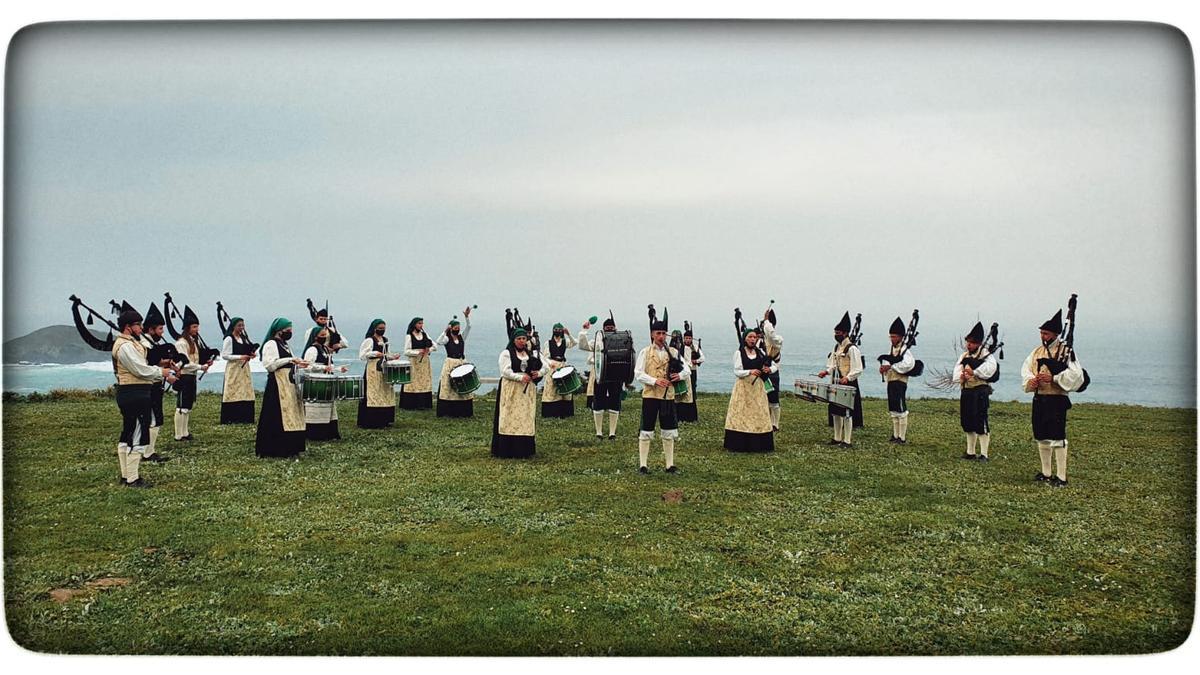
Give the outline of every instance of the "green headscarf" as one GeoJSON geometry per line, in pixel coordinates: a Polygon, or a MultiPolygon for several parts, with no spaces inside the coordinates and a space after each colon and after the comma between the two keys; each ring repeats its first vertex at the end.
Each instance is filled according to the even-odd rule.
{"type": "Polygon", "coordinates": [[[560,323],[555,323],[552,328],[552,330],[556,330],[561,329],[565,330],[565,327],[560,323]]]}
{"type": "Polygon", "coordinates": [[[407,333],[411,334],[415,327],[417,323],[423,321],[423,317],[414,317],[410,322],[407,329],[407,333]]]}
{"type": "Polygon", "coordinates": [[[365,338],[369,338],[374,336],[375,329],[378,325],[386,323],[383,319],[379,318],[375,318],[371,323],[365,336],[365,338]]]}
{"type": "Polygon", "coordinates": [[[742,344],[740,346],[741,348],[745,348],[745,339],[748,334],[753,333],[758,333],[758,330],[755,328],[748,328],[742,331],[741,340],[742,344]]]}
{"type": "Polygon", "coordinates": [[[293,326],[292,322],[288,319],[283,317],[277,317],[271,324],[259,350],[260,359],[262,357],[264,348],[266,343],[273,339],[277,332],[293,326]]]}
{"type": "Polygon", "coordinates": [[[329,326],[321,326],[320,324],[316,324],[310,332],[308,340],[305,344],[301,352],[302,357],[309,347],[315,344],[317,337],[322,330],[328,330],[332,335],[332,330],[327,327],[329,326]]]}
{"type": "Polygon", "coordinates": [[[515,347],[515,339],[518,337],[528,337],[528,334],[524,328],[518,327],[513,330],[509,341],[508,348],[512,348],[515,347]]]}
{"type": "Polygon", "coordinates": [[[459,321],[457,320],[452,319],[449,323],[448,325],[451,327],[457,326],[461,325],[459,321]]]}
{"type": "Polygon", "coordinates": [[[245,320],[241,317],[232,317],[228,325],[225,337],[229,337],[232,336],[232,332],[237,323],[245,320]]]}

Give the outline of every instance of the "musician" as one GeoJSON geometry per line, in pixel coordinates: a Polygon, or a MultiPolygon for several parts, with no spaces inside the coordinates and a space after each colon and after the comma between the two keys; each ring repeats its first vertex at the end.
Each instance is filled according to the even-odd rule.
{"type": "Polygon", "coordinates": [[[247,336],[244,321],[241,317],[232,317],[221,347],[221,357],[226,362],[225,366],[220,420],[220,424],[254,424],[255,398],[249,361],[253,358],[256,346],[247,336]]]}
{"type": "MultiPolygon", "coordinates": [[[[309,334],[309,339],[304,348],[302,359],[309,364],[308,371],[315,373],[347,373],[349,368],[343,366],[334,366],[332,358],[335,350],[330,344],[336,334],[329,327],[317,325],[309,334]]],[[[341,438],[339,429],[336,403],[332,401],[303,401],[306,430],[306,438],[313,441],[336,440],[341,438]]]]}
{"type": "Polygon", "coordinates": [[[698,420],[695,396],[694,375],[691,365],[694,359],[694,354],[690,346],[686,344],[682,333],[677,329],[671,332],[670,346],[678,351],[682,360],[688,365],[689,375],[687,382],[688,387],[685,394],[676,397],[675,405],[677,419],[681,422],[694,422],[698,420]]]}
{"type": "Polygon", "coordinates": [[[359,428],[382,428],[393,425],[395,418],[396,400],[394,388],[384,377],[383,362],[397,356],[388,352],[388,341],[385,336],[387,323],[378,318],[373,320],[359,349],[359,358],[366,363],[364,375],[364,398],[360,399],[357,422],[359,428]]]}
{"type": "Polygon", "coordinates": [[[833,429],[833,437],[828,445],[839,445],[843,447],[852,447],[852,437],[853,429],[863,427],[861,394],[858,379],[863,369],[863,361],[860,350],[849,337],[851,322],[847,311],[834,329],[835,348],[828,354],[826,368],[817,374],[821,379],[833,372],[833,383],[855,388],[854,405],[852,410],[830,403],[828,409],[828,423],[833,429]]]}
{"type": "MultiPolygon", "coordinates": [[[[328,326],[329,321],[328,309],[322,309],[317,311],[314,319],[316,324],[305,330],[304,341],[307,345],[311,340],[313,331],[328,326]]],[[[331,334],[330,343],[328,348],[333,354],[349,346],[341,335],[334,330],[331,334]]]]}
{"type": "Polygon", "coordinates": [[[142,488],[150,486],[139,475],[139,465],[150,443],[151,405],[151,389],[159,387],[164,378],[172,382],[175,378],[171,369],[147,363],[146,358],[147,351],[140,339],[142,332],[142,317],[136,310],[128,309],[118,314],[118,326],[121,331],[115,338],[111,352],[116,384],[116,401],[122,416],[123,423],[117,450],[120,471],[124,486],[142,488]]]}
{"type": "MultiPolygon", "coordinates": [[[[557,384],[551,376],[544,384],[542,400],[542,418],[562,418],[574,416],[574,404],[572,395],[560,395],[557,390],[557,384]]],[[[567,365],[566,349],[576,346],[577,342],[573,336],[569,334],[561,323],[557,323],[553,326],[551,339],[546,343],[546,351],[548,355],[548,364],[551,374],[561,368],[567,365]]]]}
{"type": "MultiPolygon", "coordinates": [[[[176,366],[168,355],[175,351],[172,344],[163,339],[165,328],[165,318],[153,301],[143,321],[143,328],[140,340],[147,351],[147,360],[153,365],[176,370],[176,366]]],[[[150,439],[149,445],[141,460],[159,463],[170,460],[156,452],[156,441],[165,419],[163,407],[164,391],[163,386],[154,386],[150,388],[151,418],[149,433],[150,439]]]]}
{"type": "Polygon", "coordinates": [[[701,364],[705,362],[705,357],[699,344],[695,341],[692,328],[686,327],[683,336],[685,349],[689,350],[691,356],[690,360],[692,392],[693,396],[698,392],[698,370],[701,364]]]}
{"type": "Polygon", "coordinates": [[[437,344],[444,346],[446,354],[439,381],[438,398],[436,416],[441,417],[473,417],[473,394],[460,395],[454,390],[449,381],[450,373],[459,366],[465,364],[465,341],[470,332],[470,306],[463,310],[465,326],[456,320],[451,320],[446,329],[437,339],[437,344]]]}
{"type": "Polygon", "coordinates": [[[401,386],[400,408],[408,410],[432,409],[432,371],[430,353],[437,350],[436,344],[423,332],[423,319],[415,316],[409,323],[405,338],[404,353],[412,363],[412,382],[401,386]]]}
{"type": "Polygon", "coordinates": [[[776,332],[777,319],[773,309],[769,308],[764,315],[761,338],[764,350],[768,357],[776,364],[777,368],[768,376],[774,388],[767,393],[772,424],[774,431],[779,431],[781,413],[780,402],[780,375],[777,367],[781,362],[781,350],[784,338],[776,332]]]}
{"type": "MultiPolygon", "coordinates": [[[[601,336],[597,336],[595,340],[589,341],[587,332],[592,322],[585,322],[578,338],[579,348],[590,353],[587,362],[590,367],[588,390],[595,428],[596,439],[604,439],[603,431],[605,411],[608,415],[609,440],[615,440],[618,421],[622,405],[621,392],[624,385],[620,382],[600,382],[596,356],[596,352],[603,352],[603,341],[601,336]]],[[[602,329],[604,333],[616,332],[615,319],[610,316],[603,321],[602,329]]]]}
{"type": "Polygon", "coordinates": [[[889,442],[905,445],[908,423],[908,414],[906,398],[908,374],[915,366],[915,357],[911,349],[905,347],[903,343],[906,332],[905,326],[900,317],[896,317],[889,328],[889,339],[891,344],[887,358],[881,363],[879,370],[886,382],[889,414],[892,424],[892,435],[889,442]]]}
{"type": "Polygon", "coordinates": [[[292,355],[288,343],[292,336],[292,321],[281,317],[273,321],[265,337],[259,353],[268,375],[256,436],[255,449],[257,457],[289,458],[295,457],[305,450],[305,435],[306,429],[304,408],[296,386],[295,369],[309,367],[309,363],[292,355]]]}
{"type": "Polygon", "coordinates": [[[660,428],[666,473],[676,473],[677,469],[674,463],[674,444],[678,436],[678,423],[673,382],[690,380],[690,370],[677,349],[666,344],[667,328],[667,314],[664,309],[663,319],[653,321],[650,326],[652,343],[639,351],[634,369],[634,377],[643,384],[641,419],[639,438],[639,472],[643,474],[649,473],[647,462],[656,422],[660,428]]]}
{"type": "Polygon", "coordinates": [[[533,355],[528,340],[528,333],[521,326],[511,329],[510,341],[507,347],[499,353],[498,363],[501,379],[497,397],[491,444],[491,454],[496,457],[507,458],[525,458],[535,454],[535,432],[537,383],[550,369],[533,355]]]}
{"type": "Polygon", "coordinates": [[[954,367],[952,379],[960,384],[960,424],[967,436],[966,443],[967,448],[961,458],[968,460],[976,460],[976,441],[979,447],[979,460],[987,462],[990,442],[990,429],[988,421],[988,411],[992,389],[988,380],[997,373],[998,363],[995,358],[983,344],[984,330],[982,323],[978,321],[965,338],[966,350],[959,358],[954,367]]]}
{"type": "Polygon", "coordinates": [[[778,364],[771,360],[759,346],[760,336],[756,328],[748,328],[742,332],[742,345],[733,355],[733,365],[735,380],[729,403],[725,422],[724,447],[732,452],[772,452],[774,448],[774,427],[772,423],[767,395],[763,380],[778,370],[778,364]]]}
{"type": "Polygon", "coordinates": [[[1067,487],[1068,444],[1066,438],[1067,411],[1072,407],[1067,393],[1076,390],[1085,382],[1082,366],[1059,337],[1063,330],[1062,313],[1060,309],[1055,316],[1041,325],[1039,329],[1041,343],[1023,363],[1021,372],[1024,391],[1034,393],[1032,416],[1033,436],[1037,443],[1042,469],[1035,477],[1035,481],[1046,482],[1055,487],[1067,487]],[[1057,472],[1052,474],[1052,455],[1057,464],[1057,472]]]}
{"type": "Polygon", "coordinates": [[[177,392],[176,410],[174,420],[175,428],[174,435],[175,441],[190,441],[194,440],[189,430],[189,417],[197,396],[197,373],[206,373],[211,365],[211,361],[201,362],[201,349],[199,345],[199,319],[189,306],[185,305],[183,319],[182,333],[175,343],[176,350],[188,359],[182,368],[182,374],[174,385],[177,392]]]}

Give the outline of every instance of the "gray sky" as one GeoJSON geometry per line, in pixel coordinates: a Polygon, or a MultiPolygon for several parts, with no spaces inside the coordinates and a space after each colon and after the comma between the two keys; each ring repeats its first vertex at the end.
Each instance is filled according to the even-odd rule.
{"type": "Polygon", "coordinates": [[[386,317],[398,332],[411,314],[443,318],[472,301],[496,324],[513,303],[535,317],[573,322],[612,306],[640,325],[647,301],[724,329],[736,304],[757,315],[771,297],[790,321],[832,326],[845,308],[873,318],[880,332],[891,317],[921,306],[925,322],[965,329],[975,317],[1036,326],[1077,291],[1093,322],[1117,325],[1123,318],[1194,323],[1191,56],[1185,37],[1154,24],[1050,25],[715,23],[510,24],[48,25],[20,33],[10,50],[8,81],[5,253],[5,336],[69,321],[67,296],[77,292],[92,304],[126,296],[142,308],[167,289],[211,323],[214,300],[261,322],[278,313],[302,320],[304,297],[329,298],[341,318],[386,317]]]}

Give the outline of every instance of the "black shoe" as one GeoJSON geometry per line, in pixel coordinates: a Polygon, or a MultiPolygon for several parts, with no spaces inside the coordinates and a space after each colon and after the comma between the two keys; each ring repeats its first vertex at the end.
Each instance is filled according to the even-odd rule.
{"type": "Polygon", "coordinates": [[[1034,480],[1037,482],[1041,482],[1050,481],[1051,479],[1050,477],[1043,474],[1040,472],[1035,475],[1034,480]]]}
{"type": "Polygon", "coordinates": [[[597,434],[596,437],[599,440],[603,440],[604,438],[605,437],[601,434],[597,434]]]}
{"type": "Polygon", "coordinates": [[[611,434],[608,436],[608,440],[613,441],[614,439],[615,441],[617,437],[615,434],[611,434]]]}
{"type": "Polygon", "coordinates": [[[151,487],[150,483],[146,482],[143,478],[139,477],[138,479],[132,482],[126,482],[124,487],[135,488],[147,488],[151,487]]]}
{"type": "Polygon", "coordinates": [[[842,442],[837,440],[830,440],[827,445],[834,446],[838,446],[842,445],[842,442]]]}
{"type": "Polygon", "coordinates": [[[1049,480],[1051,487],[1060,488],[1068,486],[1068,481],[1060,479],[1056,476],[1049,478],[1049,480]]]}
{"type": "Polygon", "coordinates": [[[851,443],[845,442],[840,442],[839,445],[844,448],[851,448],[853,447],[851,443]]]}
{"type": "Polygon", "coordinates": [[[773,432],[777,433],[778,431],[779,433],[779,427],[775,426],[773,426],[773,432]]]}
{"type": "Polygon", "coordinates": [[[648,474],[649,472],[648,467],[644,466],[640,466],[638,470],[640,474],[648,474]]]}
{"type": "Polygon", "coordinates": [[[895,442],[900,445],[906,445],[907,441],[904,439],[897,438],[895,442]]]}
{"type": "Polygon", "coordinates": [[[676,466],[672,465],[672,466],[665,468],[665,472],[674,474],[678,472],[678,470],[676,466]]]}
{"type": "Polygon", "coordinates": [[[980,455],[977,457],[977,461],[986,462],[990,461],[988,456],[984,455],[980,455]]]}
{"type": "Polygon", "coordinates": [[[893,444],[898,442],[898,438],[894,436],[893,436],[891,437],[890,437],[888,442],[893,444]]]}
{"type": "Polygon", "coordinates": [[[963,452],[965,453],[961,456],[962,459],[969,460],[974,460],[976,459],[976,455],[967,453],[963,452]]]}
{"type": "Polygon", "coordinates": [[[170,462],[170,458],[161,455],[156,453],[156,454],[150,457],[146,457],[142,459],[143,462],[162,463],[170,462]]]}

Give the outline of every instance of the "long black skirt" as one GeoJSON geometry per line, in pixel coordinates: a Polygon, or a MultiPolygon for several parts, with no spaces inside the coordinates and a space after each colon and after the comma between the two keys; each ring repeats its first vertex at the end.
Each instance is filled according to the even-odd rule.
{"type": "Polygon", "coordinates": [[[527,458],[533,456],[536,451],[535,436],[527,436],[505,435],[499,433],[498,428],[501,394],[499,387],[496,393],[497,399],[494,412],[492,437],[491,442],[491,455],[500,458],[527,458]]]}
{"type": "Polygon", "coordinates": [[[394,424],[396,411],[395,406],[370,407],[367,404],[365,395],[359,402],[357,421],[357,426],[361,428],[385,428],[394,424]]]}
{"type": "Polygon", "coordinates": [[[432,392],[412,393],[402,390],[399,402],[399,408],[406,410],[421,410],[432,409],[433,405],[432,400],[432,392]]]}
{"type": "Polygon", "coordinates": [[[451,400],[439,398],[437,402],[436,417],[467,418],[473,416],[473,399],[463,400],[451,400]]]}
{"type": "Polygon", "coordinates": [[[220,424],[253,424],[255,415],[255,401],[239,401],[237,402],[222,402],[220,417],[220,424]]]}
{"type": "Polygon", "coordinates": [[[753,452],[762,453],[774,451],[774,432],[754,433],[742,432],[726,429],[724,439],[724,448],[733,452],[753,452]]]}
{"type": "MultiPolygon", "coordinates": [[[[855,380],[850,383],[855,389],[854,406],[852,411],[853,423],[853,428],[863,428],[863,413],[861,391],[858,381],[855,380]]],[[[846,409],[829,403],[827,413],[827,426],[833,427],[833,416],[843,416],[846,409]]]]}
{"type": "Polygon", "coordinates": [[[678,422],[694,422],[698,421],[698,413],[696,404],[694,401],[690,403],[676,402],[676,411],[678,422]]]}
{"type": "Polygon", "coordinates": [[[1041,441],[1066,439],[1067,412],[1072,405],[1067,395],[1049,395],[1035,394],[1032,406],[1032,423],[1034,439],[1041,441]]]}
{"type": "Polygon", "coordinates": [[[274,375],[267,377],[267,383],[257,429],[255,449],[256,455],[260,457],[295,457],[305,450],[305,431],[284,432],[278,387],[274,375]]]}
{"type": "Polygon", "coordinates": [[[561,401],[549,402],[542,402],[542,418],[565,418],[575,416],[574,403],[573,399],[565,399],[561,401]]]}
{"type": "Polygon", "coordinates": [[[305,435],[308,440],[313,441],[341,440],[337,419],[326,423],[307,423],[305,435]]]}

